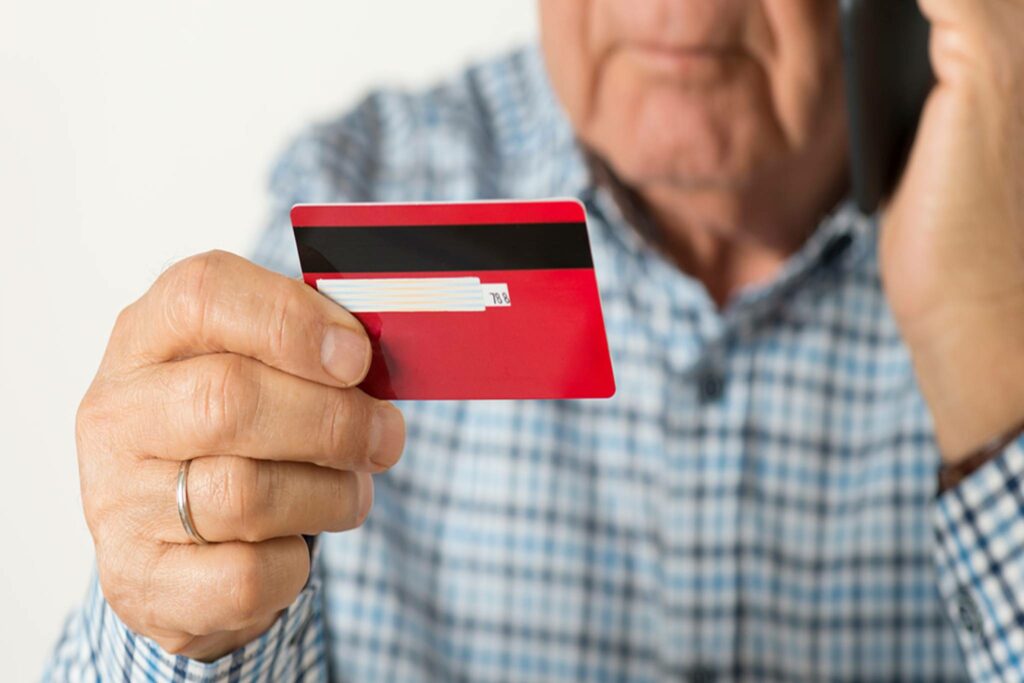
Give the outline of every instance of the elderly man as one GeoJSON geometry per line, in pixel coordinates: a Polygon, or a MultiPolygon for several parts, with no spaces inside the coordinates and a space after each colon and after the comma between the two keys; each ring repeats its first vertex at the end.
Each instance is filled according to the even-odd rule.
{"type": "Polygon", "coordinates": [[[98,578],[85,604],[69,621],[49,668],[51,679],[125,680],[554,681],[566,680],[805,681],[1024,679],[1024,118],[1024,3],[1020,0],[921,0],[933,28],[931,57],[937,77],[906,172],[879,226],[847,205],[847,153],[836,2],[822,0],[540,0],[541,44],[477,66],[426,94],[376,93],[340,120],[314,127],[291,147],[272,176],[277,209],[254,263],[220,252],[193,257],[171,268],[119,317],[95,381],[81,404],[77,430],[84,509],[96,546],[98,578]],[[295,202],[427,200],[575,196],[585,201],[619,390],[611,401],[389,403],[373,400],[356,388],[367,370],[371,349],[355,318],[299,282],[286,211],[295,202]],[[175,511],[176,480],[187,475],[193,529],[175,511]]]}

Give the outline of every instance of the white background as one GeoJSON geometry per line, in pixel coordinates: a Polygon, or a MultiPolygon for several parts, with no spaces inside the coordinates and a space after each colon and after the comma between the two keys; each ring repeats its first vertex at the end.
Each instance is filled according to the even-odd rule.
{"type": "Polygon", "coordinates": [[[80,511],[73,431],[74,412],[96,368],[116,311],[140,294],[167,264],[187,254],[216,247],[243,253],[250,249],[266,210],[264,190],[269,164],[290,136],[310,120],[338,114],[371,85],[424,85],[473,58],[490,55],[534,35],[535,7],[530,0],[301,0],[269,2],[235,0],[95,1],[0,0],[0,455],[0,670],[5,681],[35,680],[68,610],[81,599],[91,570],[92,548],[80,511]]]}

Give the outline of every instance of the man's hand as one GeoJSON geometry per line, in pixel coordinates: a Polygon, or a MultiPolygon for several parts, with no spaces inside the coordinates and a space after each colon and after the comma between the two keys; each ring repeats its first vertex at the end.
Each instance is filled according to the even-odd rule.
{"type": "Polygon", "coordinates": [[[931,56],[938,83],[927,103],[906,172],[883,220],[881,250],[882,274],[890,303],[912,355],[919,384],[933,416],[939,445],[946,462],[952,462],[1024,420],[1024,0],[919,0],[932,25],[931,56]]]}
{"type": "Polygon", "coordinates": [[[305,285],[274,274],[231,254],[214,252],[185,260],[168,270],[141,299],[121,312],[96,378],[78,409],[77,438],[83,504],[94,542],[103,594],[120,618],[134,631],[152,638],[167,651],[210,661],[258,637],[296,597],[308,579],[310,557],[301,535],[350,529],[362,524],[372,504],[372,474],[394,465],[404,445],[404,422],[399,410],[352,387],[364,378],[372,353],[362,327],[352,316],[305,285]],[[175,499],[177,470],[183,459],[193,459],[187,483],[195,528],[211,545],[190,544],[178,517],[175,499]]]}

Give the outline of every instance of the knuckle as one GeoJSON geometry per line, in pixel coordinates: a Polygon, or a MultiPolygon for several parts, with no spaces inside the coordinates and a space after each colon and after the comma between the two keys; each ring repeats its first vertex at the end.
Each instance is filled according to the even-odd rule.
{"type": "Polygon", "coordinates": [[[122,356],[125,349],[132,347],[133,337],[140,328],[140,313],[143,309],[140,303],[148,294],[123,307],[117,314],[107,341],[107,347],[100,365],[100,376],[108,366],[117,365],[122,356]]]}
{"type": "Polygon", "coordinates": [[[232,254],[221,250],[212,250],[193,255],[183,259],[172,266],[167,270],[167,274],[173,276],[178,282],[195,286],[202,286],[207,280],[207,276],[221,268],[235,258],[232,254]]]}
{"type": "Polygon", "coordinates": [[[300,294],[301,290],[297,287],[295,283],[282,278],[278,280],[273,292],[270,293],[271,303],[267,310],[266,331],[266,351],[272,359],[283,359],[288,352],[289,337],[301,329],[301,322],[305,317],[300,310],[303,302],[300,294]]]}
{"type": "Polygon", "coordinates": [[[75,417],[75,437],[80,453],[84,445],[92,441],[96,430],[104,423],[104,413],[97,389],[94,384],[84,395],[78,406],[75,417]]]}
{"type": "Polygon", "coordinates": [[[102,456],[110,453],[124,440],[130,424],[117,408],[116,403],[107,396],[110,390],[94,386],[83,397],[76,411],[74,425],[74,437],[80,466],[84,469],[100,466],[106,459],[102,456]]]}
{"type": "Polygon", "coordinates": [[[106,486],[93,482],[96,477],[83,475],[80,484],[83,514],[88,528],[95,541],[107,536],[109,523],[116,515],[114,509],[116,505],[106,486]]]}
{"type": "Polygon", "coordinates": [[[209,448],[239,441],[246,433],[254,420],[259,400],[259,384],[253,365],[243,357],[231,354],[207,357],[199,361],[204,367],[193,375],[194,388],[191,392],[194,399],[194,423],[200,442],[209,448]]]}
{"type": "Polygon", "coordinates": [[[126,598],[131,592],[129,586],[131,582],[127,573],[124,562],[115,560],[110,553],[104,551],[106,543],[96,543],[97,572],[100,586],[106,600],[115,608],[121,606],[126,598]]]}
{"type": "Polygon", "coordinates": [[[165,310],[172,324],[179,328],[188,329],[201,329],[205,319],[210,300],[214,293],[216,276],[234,256],[224,251],[215,250],[189,257],[171,266],[159,279],[159,289],[166,302],[165,310]]]}
{"type": "Polygon", "coordinates": [[[153,562],[146,552],[141,553],[123,538],[97,542],[96,549],[98,578],[104,597],[121,619],[134,630],[144,634],[160,623],[159,610],[153,598],[154,593],[153,562]]]}
{"type": "Polygon", "coordinates": [[[133,319],[136,315],[137,307],[137,302],[133,302],[120,310],[116,317],[112,332],[112,336],[116,336],[125,333],[125,331],[131,329],[133,319]]]}
{"type": "Polygon", "coordinates": [[[365,495],[369,496],[369,501],[365,501],[357,496],[357,507],[354,522],[352,528],[359,528],[365,523],[369,515],[372,505],[374,488],[372,479],[367,476],[367,482],[365,490],[365,495]]]}
{"type": "Polygon", "coordinates": [[[104,443],[111,440],[105,434],[113,428],[110,422],[114,419],[99,388],[91,388],[82,399],[75,416],[75,432],[76,448],[79,466],[79,483],[84,515],[91,533],[95,536],[103,531],[103,524],[116,504],[117,481],[111,481],[110,458],[103,458],[104,443]]]}
{"type": "Polygon", "coordinates": [[[119,412],[112,407],[113,394],[118,389],[112,386],[109,380],[97,377],[87,390],[80,401],[76,411],[74,429],[76,441],[80,449],[85,446],[98,440],[100,436],[114,427],[119,416],[119,412]]]}
{"type": "Polygon", "coordinates": [[[347,447],[353,439],[353,421],[355,409],[348,390],[333,390],[328,393],[329,399],[322,401],[321,408],[323,413],[317,423],[322,431],[320,435],[320,441],[324,446],[327,455],[335,455],[347,447]]]}
{"type": "Polygon", "coordinates": [[[362,526],[366,521],[373,498],[373,485],[369,475],[350,471],[334,472],[330,479],[329,502],[324,506],[331,511],[329,520],[322,531],[337,532],[351,530],[362,526]]]}
{"type": "Polygon", "coordinates": [[[237,622],[239,626],[251,623],[259,618],[264,610],[265,594],[265,572],[259,549],[252,545],[239,546],[240,553],[234,567],[234,577],[230,591],[230,597],[237,622]]]}
{"type": "Polygon", "coordinates": [[[272,498],[274,489],[271,473],[257,461],[242,457],[227,457],[221,478],[221,499],[226,520],[239,540],[250,542],[261,540],[260,533],[273,506],[272,498]]]}

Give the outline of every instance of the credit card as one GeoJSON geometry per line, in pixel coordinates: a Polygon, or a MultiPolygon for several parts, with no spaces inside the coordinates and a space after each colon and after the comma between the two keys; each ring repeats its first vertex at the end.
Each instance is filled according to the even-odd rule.
{"type": "Polygon", "coordinates": [[[371,368],[361,388],[374,397],[386,399],[559,399],[604,398],[614,395],[615,385],[583,207],[577,200],[562,200],[363,204],[295,205],[290,215],[305,282],[352,313],[365,326],[374,348],[371,368]]]}

